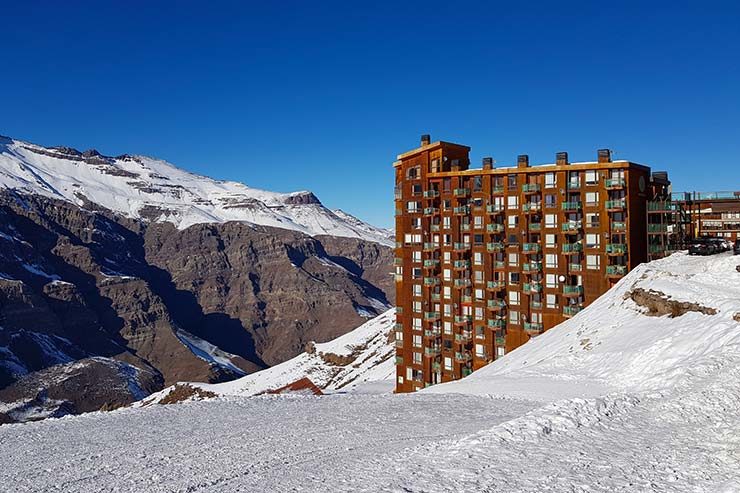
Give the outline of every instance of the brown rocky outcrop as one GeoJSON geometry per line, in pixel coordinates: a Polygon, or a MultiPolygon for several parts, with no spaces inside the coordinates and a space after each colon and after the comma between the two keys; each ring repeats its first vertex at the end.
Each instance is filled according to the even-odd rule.
{"type": "Polygon", "coordinates": [[[298,232],[243,223],[201,224],[180,231],[168,223],[149,223],[125,218],[86,201],[83,209],[70,203],[6,190],[0,193],[0,349],[0,385],[0,389],[21,380],[24,375],[85,358],[104,357],[156,375],[152,389],[180,381],[221,382],[281,362],[299,354],[309,341],[326,342],[363,323],[368,314],[380,313],[393,302],[392,249],[377,244],[349,238],[311,237],[298,232]],[[208,351],[221,351],[218,358],[210,358],[208,351]],[[182,337],[191,333],[190,343],[182,337]]]}
{"type": "Polygon", "coordinates": [[[636,288],[625,294],[625,298],[630,298],[638,305],[647,309],[645,314],[649,316],[662,316],[667,315],[671,318],[679,317],[688,312],[698,312],[707,315],[714,315],[717,313],[716,309],[689,302],[682,302],[670,299],[663,293],[659,291],[649,290],[645,290],[641,288],[636,288]]]}

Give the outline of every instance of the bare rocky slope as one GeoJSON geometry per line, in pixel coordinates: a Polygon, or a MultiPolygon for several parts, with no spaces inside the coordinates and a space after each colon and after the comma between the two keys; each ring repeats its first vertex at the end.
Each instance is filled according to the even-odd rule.
{"type": "Polygon", "coordinates": [[[307,235],[303,232],[241,222],[197,223],[182,229],[167,221],[154,222],[125,216],[86,200],[83,208],[66,200],[8,189],[0,191],[0,400],[8,403],[0,411],[0,420],[30,419],[126,404],[177,381],[224,382],[279,363],[302,352],[307,342],[331,340],[388,309],[394,298],[391,270],[393,252],[388,246],[358,238],[307,235]],[[100,385],[113,390],[100,392],[100,385]]]}

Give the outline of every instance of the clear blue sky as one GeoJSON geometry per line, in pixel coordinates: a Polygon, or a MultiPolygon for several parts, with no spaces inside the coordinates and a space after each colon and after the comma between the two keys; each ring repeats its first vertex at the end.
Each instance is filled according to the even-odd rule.
{"type": "Polygon", "coordinates": [[[617,156],[668,170],[676,189],[740,189],[740,8],[729,2],[589,2],[319,2],[297,1],[211,2],[2,2],[0,10],[0,92],[2,99],[0,133],[42,144],[95,148],[106,154],[137,153],[163,158],[192,171],[278,191],[312,189],[327,206],[341,208],[379,225],[392,226],[392,162],[397,154],[416,146],[420,134],[471,145],[474,164],[490,154],[500,163],[511,163],[517,154],[528,153],[533,163],[551,162],[556,151],[568,150],[572,160],[592,160],[598,147],[611,147],[617,156]]]}

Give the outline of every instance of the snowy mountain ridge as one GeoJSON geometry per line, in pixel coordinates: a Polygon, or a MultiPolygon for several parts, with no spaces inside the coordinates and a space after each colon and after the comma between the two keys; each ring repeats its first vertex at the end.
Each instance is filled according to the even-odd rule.
{"type": "Polygon", "coordinates": [[[370,225],[342,211],[333,211],[325,207],[313,193],[306,191],[279,193],[252,188],[240,183],[216,180],[185,171],[165,161],[138,155],[103,156],[95,150],[81,151],[66,147],[45,147],[18,140],[0,136],[0,188],[16,189],[69,201],[81,206],[93,203],[132,218],[171,222],[181,230],[195,224],[237,221],[300,231],[312,236],[323,235],[357,238],[392,246],[392,232],[370,225]]]}

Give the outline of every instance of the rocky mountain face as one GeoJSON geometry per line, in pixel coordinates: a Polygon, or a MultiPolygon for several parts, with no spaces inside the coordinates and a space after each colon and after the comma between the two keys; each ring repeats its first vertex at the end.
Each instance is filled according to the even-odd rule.
{"type": "MultiPolygon", "coordinates": [[[[178,381],[223,382],[271,366],[300,354],[309,341],[329,341],[388,309],[394,297],[391,273],[393,251],[385,245],[360,238],[312,235],[299,231],[241,222],[196,223],[186,228],[171,222],[134,218],[101,206],[84,195],[84,207],[64,199],[6,189],[0,191],[0,402],[0,423],[124,405],[178,381]]],[[[81,163],[107,163],[106,157],[80,155],[81,163]]]]}

